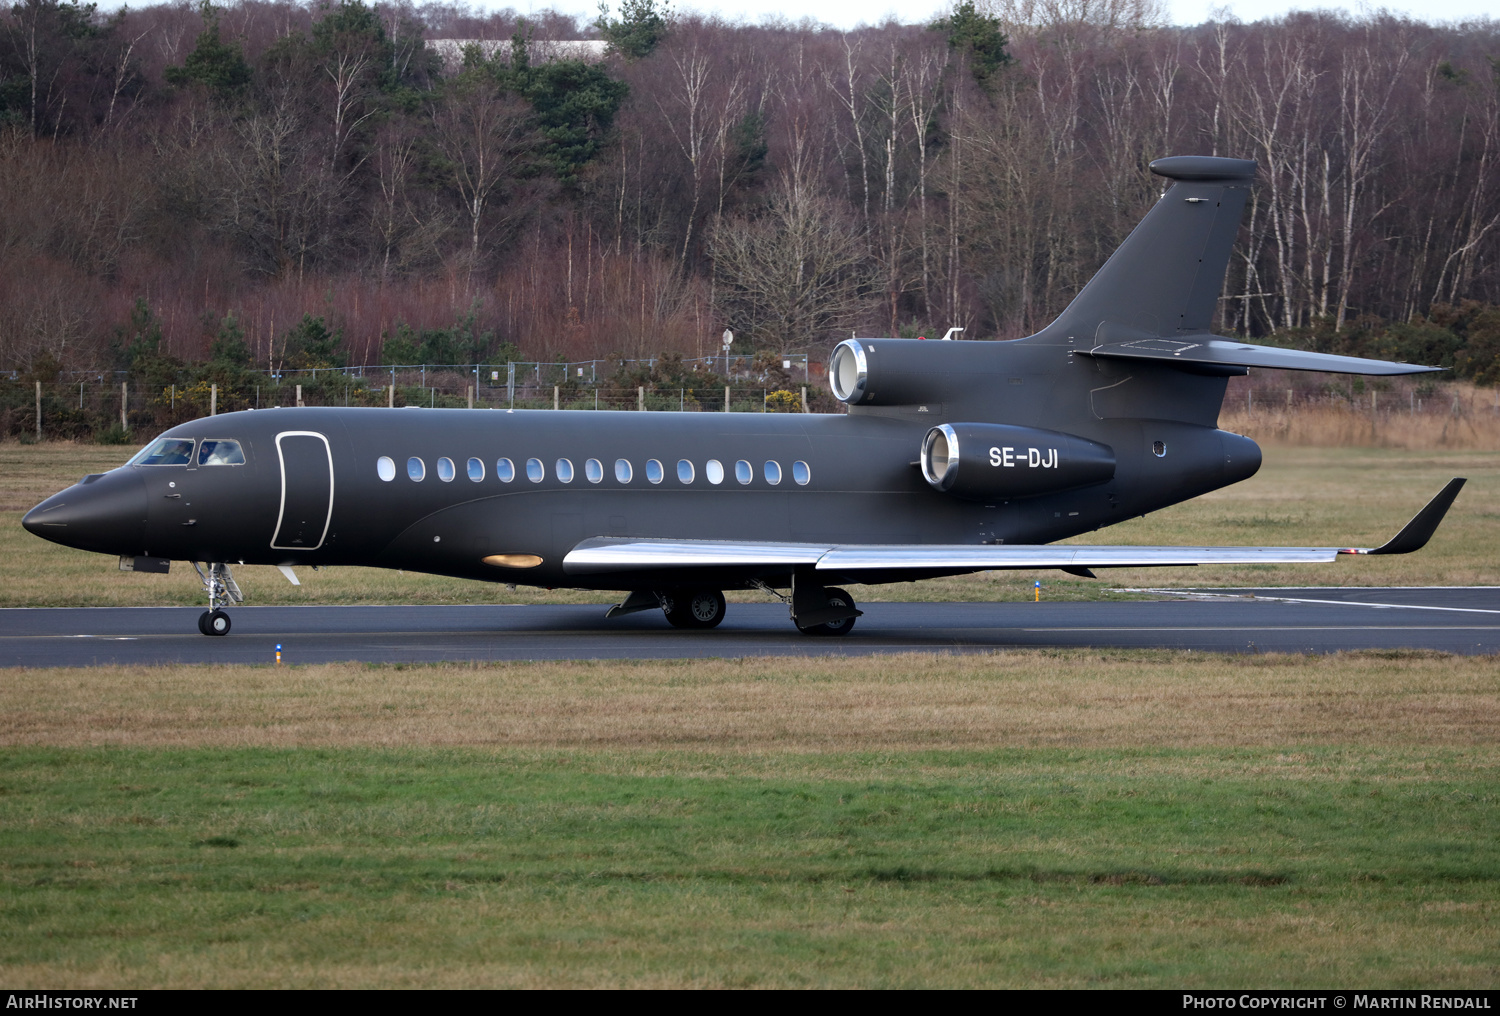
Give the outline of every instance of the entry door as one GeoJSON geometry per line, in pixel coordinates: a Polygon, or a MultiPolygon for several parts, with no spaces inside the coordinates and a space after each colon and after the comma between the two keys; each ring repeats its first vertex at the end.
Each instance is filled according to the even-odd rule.
{"type": "Polygon", "coordinates": [[[330,521],[334,490],[333,467],[329,442],[323,434],[308,431],[278,433],[276,439],[281,471],[281,505],[276,528],[270,544],[273,549],[308,551],[318,549],[325,539],[330,521]]]}

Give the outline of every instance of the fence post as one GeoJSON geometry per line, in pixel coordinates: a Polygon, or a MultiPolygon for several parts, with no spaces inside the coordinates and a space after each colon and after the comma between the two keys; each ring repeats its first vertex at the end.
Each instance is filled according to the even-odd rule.
{"type": "Polygon", "coordinates": [[[559,386],[554,385],[554,402],[553,409],[557,411],[560,407],[560,397],[559,386]]]}
{"type": "Polygon", "coordinates": [[[393,381],[388,390],[388,408],[394,408],[394,396],[395,386],[393,381]]]}
{"type": "Polygon", "coordinates": [[[508,362],[507,367],[507,399],[509,407],[513,409],[514,403],[515,379],[516,374],[514,362],[508,362]]]}
{"type": "Polygon", "coordinates": [[[210,415],[215,417],[217,414],[217,384],[211,384],[211,393],[210,415]]]}
{"type": "Polygon", "coordinates": [[[644,398],[644,386],[638,386],[638,411],[645,411],[644,398]]]}
{"type": "Polygon", "coordinates": [[[807,398],[807,386],[801,386],[801,408],[803,413],[805,414],[810,412],[807,398]]]}
{"type": "Polygon", "coordinates": [[[468,395],[467,400],[469,409],[473,409],[475,406],[475,386],[473,385],[468,386],[468,395]]]}
{"type": "Polygon", "coordinates": [[[726,386],[725,391],[724,408],[726,413],[731,412],[731,390],[730,386],[726,386]]]}
{"type": "Polygon", "coordinates": [[[302,389],[302,385],[298,384],[295,387],[296,406],[300,408],[304,406],[302,389]]]}
{"type": "Polygon", "coordinates": [[[41,383],[39,380],[35,382],[35,409],[36,437],[39,442],[42,438],[42,402],[41,383]]]}
{"type": "Polygon", "coordinates": [[[122,430],[129,431],[127,415],[128,401],[128,381],[121,381],[121,394],[120,421],[122,430]]]}

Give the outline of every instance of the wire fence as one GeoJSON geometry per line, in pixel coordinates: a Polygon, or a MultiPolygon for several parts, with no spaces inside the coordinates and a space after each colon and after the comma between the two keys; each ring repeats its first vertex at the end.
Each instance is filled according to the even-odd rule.
{"type": "MultiPolygon", "coordinates": [[[[569,362],[517,361],[502,363],[362,365],[337,367],[285,368],[246,368],[239,373],[265,376],[271,383],[288,382],[313,386],[329,383],[329,378],[358,379],[362,384],[379,385],[385,377],[401,384],[427,386],[428,378],[456,374],[472,379],[471,383],[542,386],[573,384],[598,384],[623,371],[641,370],[654,371],[667,361],[662,357],[634,359],[597,359],[569,362]]],[[[803,353],[785,353],[763,358],[749,355],[693,358],[670,361],[682,371],[719,375],[726,378],[744,380],[764,374],[766,367],[777,364],[805,383],[820,375],[824,365],[803,353]]],[[[61,371],[62,383],[131,381],[130,371],[61,371]]],[[[22,371],[0,371],[0,380],[21,381],[22,371]]]]}
{"type": "MultiPolygon", "coordinates": [[[[25,439],[88,439],[128,443],[192,419],[235,411],[290,406],[343,406],[685,412],[841,412],[845,408],[832,400],[822,383],[789,385],[617,386],[614,372],[597,384],[578,374],[577,364],[530,364],[530,370],[478,372],[473,368],[425,366],[371,369],[362,377],[351,370],[321,374],[314,383],[310,372],[281,375],[254,373],[232,382],[149,383],[93,373],[74,380],[40,383],[0,376],[0,435],[25,439]]],[[[1220,425],[1264,424],[1294,415],[1356,417],[1380,425],[1401,426],[1401,420],[1500,421],[1500,389],[1412,382],[1375,390],[1302,389],[1237,382],[1226,395],[1220,425]]]]}
{"type": "Polygon", "coordinates": [[[811,412],[806,385],[791,389],[739,386],[625,388],[574,384],[478,384],[454,371],[428,373],[425,386],[419,373],[409,370],[396,374],[396,384],[370,385],[353,376],[334,384],[324,377],[317,386],[268,377],[261,383],[219,385],[211,382],[157,385],[98,379],[53,383],[0,379],[0,434],[25,439],[90,439],[123,443],[143,438],[179,423],[228,412],[296,406],[392,407],[675,412],[811,412]]]}

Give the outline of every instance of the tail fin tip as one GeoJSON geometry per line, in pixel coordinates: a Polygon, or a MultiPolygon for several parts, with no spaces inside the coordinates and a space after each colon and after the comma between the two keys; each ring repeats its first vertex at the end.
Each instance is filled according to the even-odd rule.
{"type": "Polygon", "coordinates": [[[1155,160],[1148,166],[1154,174],[1174,180],[1201,182],[1222,181],[1240,181],[1253,179],[1258,163],[1254,160],[1237,159],[1205,156],[1172,156],[1155,160]]]}

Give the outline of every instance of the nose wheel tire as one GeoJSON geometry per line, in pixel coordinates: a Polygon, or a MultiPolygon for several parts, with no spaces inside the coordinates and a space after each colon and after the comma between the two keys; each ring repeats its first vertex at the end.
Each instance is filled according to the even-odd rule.
{"type": "Polygon", "coordinates": [[[723,619],[726,611],[726,600],[719,590],[689,590],[671,594],[668,598],[669,605],[665,611],[666,618],[675,628],[709,629],[718,626],[723,619]]]}
{"type": "MultiPolygon", "coordinates": [[[[837,621],[806,626],[798,625],[798,630],[805,635],[838,637],[848,635],[854,627],[856,618],[852,616],[837,621]]],[[[844,589],[830,587],[825,590],[830,606],[847,606],[853,609],[856,605],[855,601],[844,589]]]]}
{"type": "Polygon", "coordinates": [[[220,636],[227,635],[231,628],[230,617],[224,610],[205,611],[198,620],[198,626],[201,633],[210,636],[220,636]]]}

